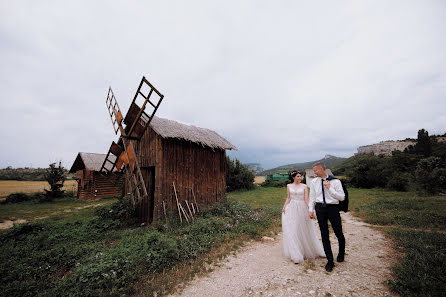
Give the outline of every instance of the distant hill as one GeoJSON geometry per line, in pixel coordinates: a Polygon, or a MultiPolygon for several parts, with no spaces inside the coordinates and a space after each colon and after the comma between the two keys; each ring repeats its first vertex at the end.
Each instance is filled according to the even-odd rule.
{"type": "Polygon", "coordinates": [[[262,171],[262,172],[256,174],[260,176],[269,174],[270,172],[274,172],[277,170],[299,169],[303,170],[307,168],[311,168],[314,163],[319,161],[322,162],[329,168],[339,164],[343,162],[347,158],[343,158],[330,155],[327,154],[323,159],[319,160],[302,163],[296,163],[292,164],[284,165],[274,168],[262,171]]]}

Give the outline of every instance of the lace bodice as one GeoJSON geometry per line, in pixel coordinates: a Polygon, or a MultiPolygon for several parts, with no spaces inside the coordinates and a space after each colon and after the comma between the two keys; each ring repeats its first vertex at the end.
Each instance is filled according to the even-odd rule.
{"type": "Polygon", "coordinates": [[[295,187],[289,186],[290,198],[291,200],[304,201],[304,192],[305,186],[301,185],[299,188],[295,189],[295,187]]]}

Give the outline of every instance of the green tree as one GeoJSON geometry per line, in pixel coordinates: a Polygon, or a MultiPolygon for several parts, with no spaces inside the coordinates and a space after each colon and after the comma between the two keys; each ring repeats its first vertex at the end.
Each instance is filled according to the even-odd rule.
{"type": "Polygon", "coordinates": [[[46,170],[45,175],[45,180],[50,184],[50,190],[46,190],[46,200],[51,201],[55,198],[62,197],[64,191],[60,189],[62,189],[64,182],[66,178],[66,172],[65,168],[61,165],[61,161],[57,167],[55,163],[51,163],[46,170]]]}
{"type": "Polygon", "coordinates": [[[445,165],[441,158],[437,157],[429,157],[420,160],[417,165],[415,173],[416,177],[417,186],[417,190],[422,193],[434,195],[446,191],[446,172],[445,165]]]}
{"type": "Polygon", "coordinates": [[[425,129],[420,129],[418,132],[417,142],[415,146],[415,151],[422,154],[426,157],[430,156],[432,152],[432,144],[428,131],[424,130],[425,129]]]}
{"type": "Polygon", "coordinates": [[[244,165],[237,159],[234,161],[227,157],[226,160],[226,183],[228,192],[236,190],[240,190],[244,189],[249,190],[253,189],[255,187],[253,183],[255,177],[252,171],[245,165],[244,165]]]}

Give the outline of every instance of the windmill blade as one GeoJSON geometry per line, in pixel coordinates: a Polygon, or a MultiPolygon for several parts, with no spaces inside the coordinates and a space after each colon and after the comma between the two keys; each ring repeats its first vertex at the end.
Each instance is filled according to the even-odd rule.
{"type": "Polygon", "coordinates": [[[112,90],[110,86],[109,89],[107,97],[106,102],[106,103],[115,133],[117,135],[119,130],[123,136],[123,134],[124,130],[122,126],[123,117],[116,99],[112,90]]]}
{"type": "Polygon", "coordinates": [[[138,139],[142,136],[152,120],[156,112],[164,97],[147,79],[143,76],[128,112],[124,121],[127,125],[126,130],[127,135],[134,136],[138,139]]]}
{"type": "Polygon", "coordinates": [[[123,150],[122,147],[117,144],[113,141],[109,149],[107,154],[101,167],[100,172],[103,173],[113,172],[116,165],[119,160],[119,156],[120,156],[123,150]]]}

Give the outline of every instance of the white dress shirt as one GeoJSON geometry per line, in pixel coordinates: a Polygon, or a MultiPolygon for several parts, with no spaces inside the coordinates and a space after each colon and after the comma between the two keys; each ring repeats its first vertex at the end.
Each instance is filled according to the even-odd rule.
{"type": "MultiPolygon", "coordinates": [[[[343,190],[342,185],[339,179],[330,180],[330,189],[327,189],[324,185],[325,200],[327,204],[339,204],[339,201],[343,201],[345,199],[345,195],[343,190]]],[[[314,213],[315,202],[323,203],[323,198],[321,182],[322,178],[317,177],[312,180],[310,185],[309,206],[309,211],[314,213]]]]}

